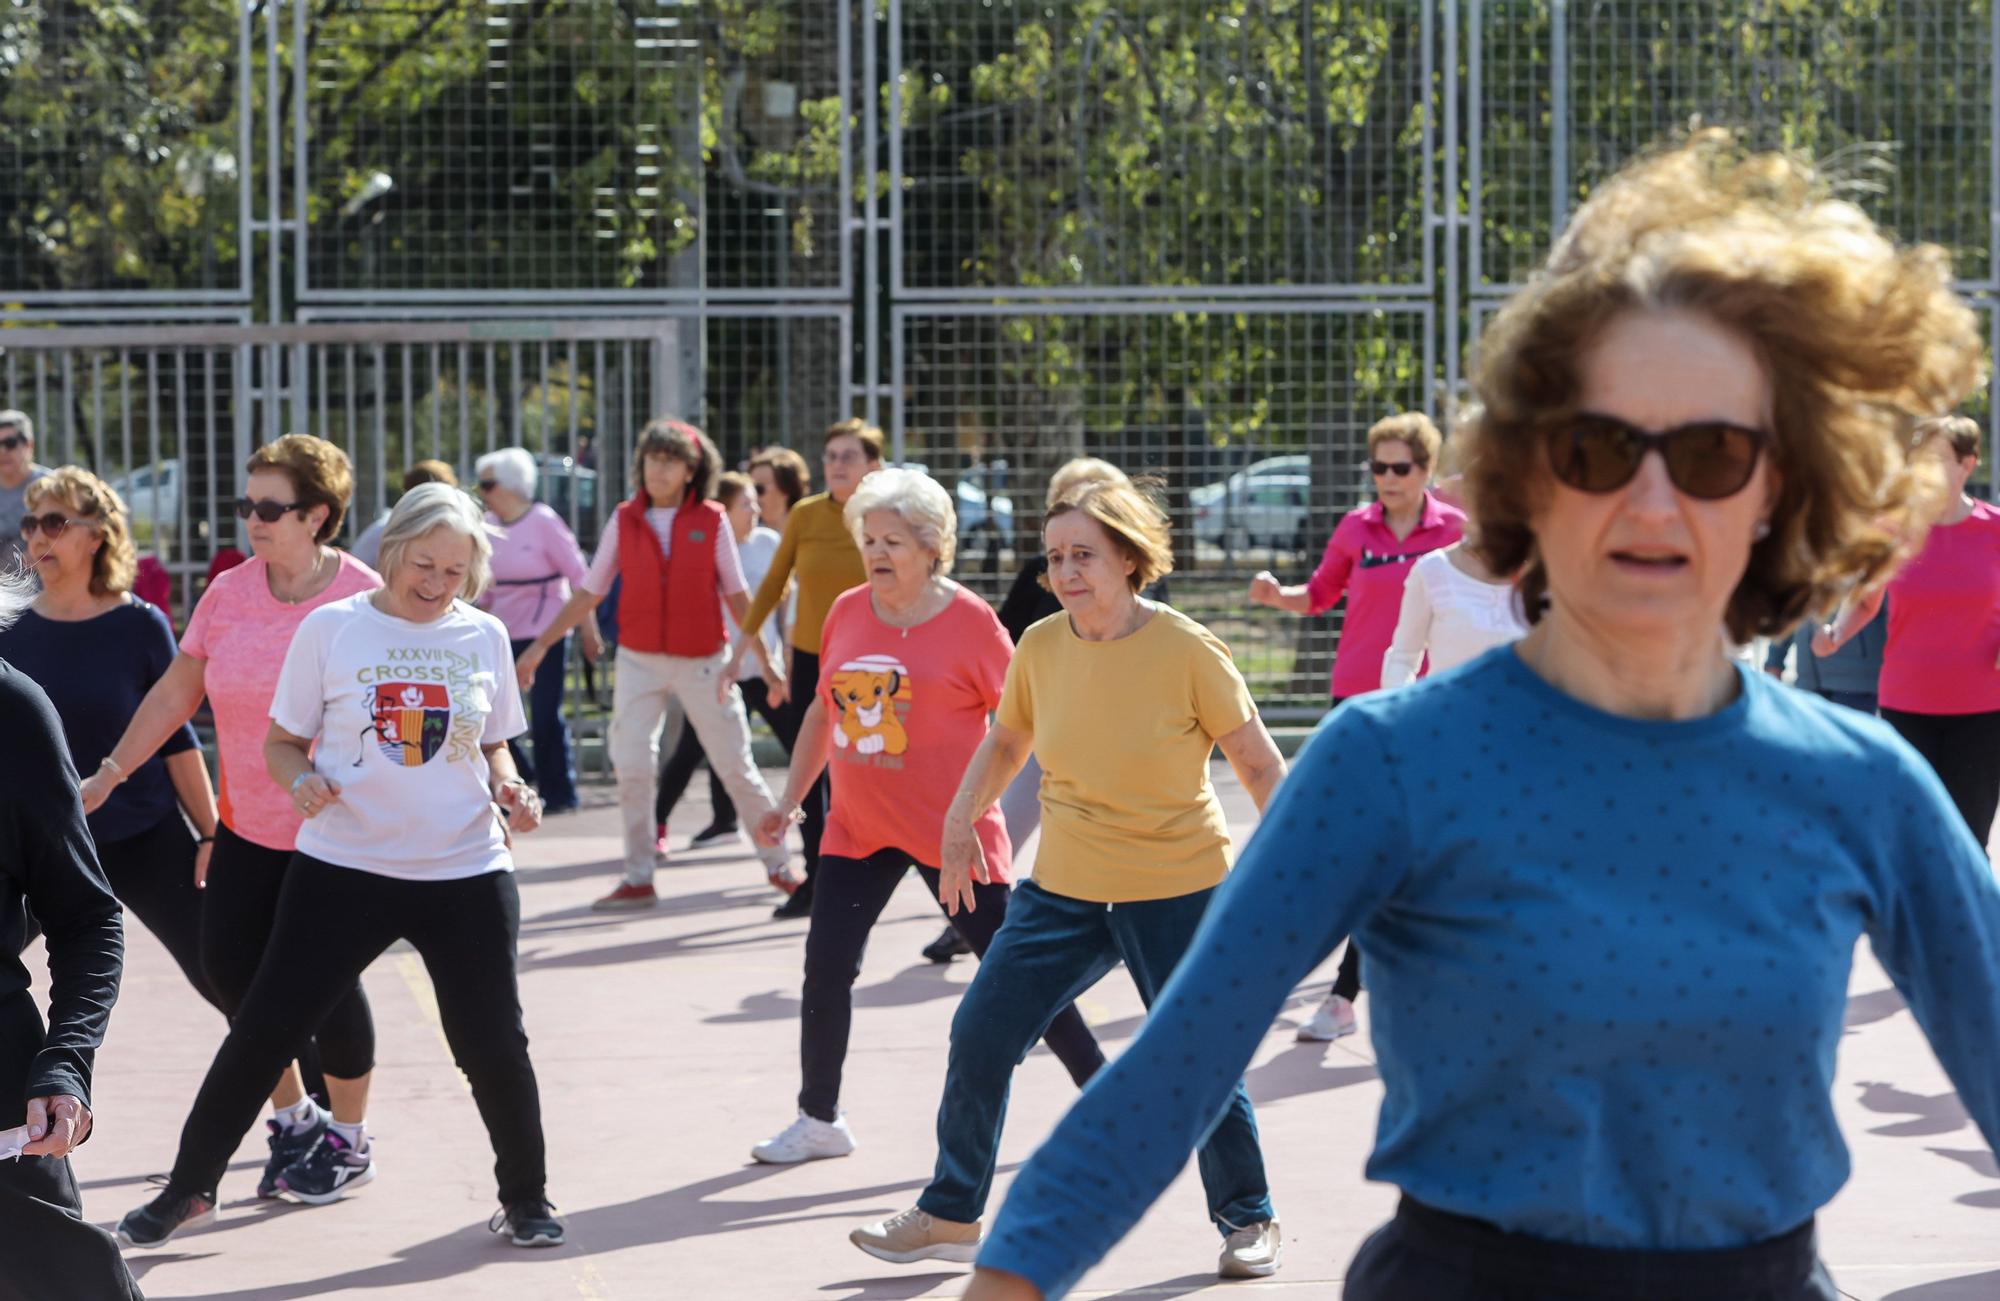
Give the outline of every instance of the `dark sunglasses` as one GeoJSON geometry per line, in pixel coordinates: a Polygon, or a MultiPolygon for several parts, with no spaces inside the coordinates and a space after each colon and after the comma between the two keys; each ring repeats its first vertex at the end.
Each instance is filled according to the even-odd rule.
{"type": "Polygon", "coordinates": [[[260,521],[270,524],[278,522],[286,513],[296,510],[303,516],[308,507],[298,503],[283,503],[268,499],[261,499],[254,502],[247,498],[238,498],[234,504],[235,512],[239,519],[248,520],[254,513],[260,521]]]}
{"type": "Polygon", "coordinates": [[[39,531],[52,539],[59,537],[69,526],[98,527],[94,520],[67,517],[57,512],[50,512],[39,516],[26,514],[19,523],[19,534],[25,538],[39,531]]]}
{"type": "Polygon", "coordinates": [[[497,481],[493,480],[482,479],[477,481],[477,486],[480,491],[485,492],[490,492],[496,489],[499,485],[497,481]]]}
{"type": "Polygon", "coordinates": [[[1384,477],[1392,474],[1398,478],[1407,477],[1417,468],[1417,463],[1412,461],[1390,462],[1371,460],[1368,466],[1375,477],[1384,477]]]}
{"type": "Polygon", "coordinates": [[[1647,431],[1617,417],[1586,412],[1549,432],[1548,444],[1553,474],[1565,485],[1582,492],[1602,495],[1622,489],[1633,479],[1647,454],[1659,451],[1675,489],[1698,500],[1719,500],[1735,495],[1749,483],[1769,435],[1763,431],[1723,421],[1696,421],[1659,432],[1647,431]]]}
{"type": "Polygon", "coordinates": [[[27,436],[19,434],[0,436],[0,448],[11,452],[31,441],[27,436]]]}

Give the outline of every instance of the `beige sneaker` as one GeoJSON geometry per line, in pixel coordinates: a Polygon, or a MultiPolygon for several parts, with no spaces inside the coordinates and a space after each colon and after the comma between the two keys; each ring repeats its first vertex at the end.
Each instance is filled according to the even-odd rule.
{"type": "Polygon", "coordinates": [[[973,1262],[984,1236],[981,1223],[967,1224],[937,1219],[919,1209],[913,1208],[888,1219],[860,1226],[850,1233],[850,1241],[866,1253],[888,1262],[903,1264],[929,1259],[936,1259],[968,1264],[973,1262]]]}
{"type": "Polygon", "coordinates": [[[1230,1233],[1226,1239],[1218,1263],[1218,1275],[1223,1278],[1253,1278],[1270,1276],[1277,1272],[1282,1254],[1282,1241],[1279,1221],[1274,1218],[1230,1233]]]}

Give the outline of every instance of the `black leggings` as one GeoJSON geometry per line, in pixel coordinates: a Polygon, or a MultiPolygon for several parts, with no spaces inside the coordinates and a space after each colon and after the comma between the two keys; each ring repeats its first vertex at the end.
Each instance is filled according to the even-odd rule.
{"type": "MultiPolygon", "coordinates": [[[[256,845],[219,823],[204,891],[201,936],[201,964],[223,1011],[233,1019],[243,1005],[267,951],[271,950],[281,894],[292,868],[293,852],[256,845]]],[[[375,1037],[371,1011],[358,979],[358,971],[300,1046],[297,1054],[307,1091],[326,1099],[325,1075],[351,1080],[367,1074],[374,1065],[375,1037]]],[[[297,964],[317,962],[318,936],[309,936],[275,952],[282,961],[297,964]]]]}
{"type": "MultiPolygon", "coordinates": [[[[803,850],[803,863],[806,879],[798,891],[809,900],[813,897],[821,853],[821,846],[830,800],[830,772],[823,771],[802,805],[804,820],[800,827],[803,850]]],[[[790,735],[795,738],[816,695],[820,675],[818,654],[793,647],[790,690],[784,710],[790,735]]]]}
{"type": "Polygon", "coordinates": [[[541,1198],[545,1190],[545,1153],[538,1091],[521,1014],[515,968],[520,902],[511,871],[438,881],[409,881],[343,868],[297,853],[283,888],[270,951],[201,1087],[185,1126],[168,1188],[178,1194],[213,1191],[275,1077],[371,962],[398,939],[408,940],[422,959],[433,985],[444,1034],[467,1081],[496,1153],[496,1175],[502,1204],[541,1198]]]}
{"type": "MultiPolygon", "coordinates": [[[[664,826],[696,771],[705,761],[705,754],[695,728],[683,724],[678,742],[666,758],[660,776],[655,809],[656,821],[664,826]]],[[[775,706],[770,703],[768,684],[760,678],[740,682],[739,687],[747,709],[764,718],[789,756],[796,738],[798,719],[787,706],[775,706]]],[[[737,811],[724,786],[711,768],[709,775],[712,825],[730,827],[738,825],[737,811]]]]}
{"type": "Polygon", "coordinates": [[[203,893],[194,883],[194,867],[198,843],[177,810],[146,831],[97,845],[99,858],[116,898],[163,944],[199,996],[221,1010],[224,1004],[202,966],[203,893]]]}
{"type": "Polygon", "coordinates": [[[1880,713],[1931,765],[1983,850],[1986,846],[2000,802],[2000,712],[1954,715],[1920,714],[1882,707],[1880,713]]]}
{"type": "MultiPolygon", "coordinates": [[[[939,871],[891,848],[862,859],[826,856],[807,934],[801,1016],[801,1059],[803,1082],[797,1106],[808,1115],[827,1122],[836,1118],[852,1014],[852,987],[859,974],[869,932],[910,868],[915,867],[934,902],[938,895],[939,871]]],[[[1081,1088],[1106,1060],[1073,1003],[1057,1014],[1042,1038],[1081,1088]]],[[[977,908],[948,918],[975,953],[983,956],[1005,918],[1010,888],[1004,884],[974,885],[977,908]]]]}

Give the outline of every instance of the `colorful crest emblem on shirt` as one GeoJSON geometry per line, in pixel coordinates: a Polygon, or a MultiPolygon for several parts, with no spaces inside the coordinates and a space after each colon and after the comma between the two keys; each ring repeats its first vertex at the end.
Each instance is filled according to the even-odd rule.
{"type": "Polygon", "coordinates": [[[406,767],[417,767],[427,762],[441,750],[448,735],[451,716],[450,696],[446,685],[425,683],[385,683],[376,685],[373,711],[375,736],[382,753],[393,762],[406,767]]]}

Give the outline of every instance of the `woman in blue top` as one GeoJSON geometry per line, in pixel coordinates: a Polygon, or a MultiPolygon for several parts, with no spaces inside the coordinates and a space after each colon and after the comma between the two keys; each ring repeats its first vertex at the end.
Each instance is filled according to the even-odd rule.
{"type": "Polygon", "coordinates": [[[1092,1084],[1018,1178],[984,1246],[968,1301],[1063,1296],[1175,1176],[1219,1112],[1283,999],[1350,929],[1368,954],[1384,1103],[1368,1175],[1404,1190],[1397,1217],[1368,1240],[1346,1274],[1346,1301],[1649,1300],[1834,1301],[1812,1222],[1849,1172],[1829,1096],[1854,944],[1865,932],[1991,1146],[2000,1132],[1999,893],[1986,857],[1922,760],[1885,725],[1731,663],[1722,641],[1778,634],[1899,560],[1898,529],[1938,494],[1900,441],[1915,415],[1949,408],[1979,381],[1980,339],[1937,248],[1897,249],[1801,162],[1745,152],[1727,132],[1709,131],[1631,167],[1592,197],[1539,273],[1488,329],[1474,373],[1480,407],[1461,434],[1475,544],[1495,572],[1516,572],[1534,629],[1526,639],[1406,690],[1362,697],[1330,715],[1298,760],[1137,1039],[1092,1084]]]}
{"type": "MultiPolygon", "coordinates": [[[[174,633],[161,610],[131,595],[137,560],[123,501],[92,472],[63,466],[30,484],[20,531],[24,560],[41,581],[41,593],[17,624],[0,633],[0,655],[44,689],[59,714],[72,760],[80,773],[95,772],[119,740],[139,704],[176,656],[174,633]]],[[[104,871],[118,899],[163,943],[197,993],[218,1009],[221,1004],[200,960],[202,882],[218,817],[213,788],[192,728],[184,723],[86,819],[104,871]]]]}

